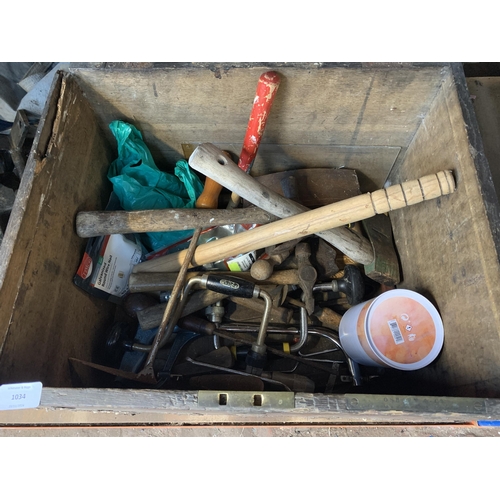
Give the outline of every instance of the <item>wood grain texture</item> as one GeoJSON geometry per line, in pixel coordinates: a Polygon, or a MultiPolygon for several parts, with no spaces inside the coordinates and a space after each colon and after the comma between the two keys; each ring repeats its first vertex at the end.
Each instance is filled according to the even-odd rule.
{"type": "Polygon", "coordinates": [[[471,95],[472,104],[477,117],[479,130],[484,147],[484,152],[488,161],[491,171],[493,183],[497,194],[500,193],[500,142],[498,139],[500,135],[500,77],[480,77],[476,78],[467,78],[467,86],[471,95]]]}
{"type": "MultiPolygon", "coordinates": [[[[195,426],[171,425],[146,425],[122,426],[118,425],[113,427],[68,425],[40,427],[35,428],[16,426],[9,426],[0,429],[0,437],[199,437],[231,437],[235,438],[250,437],[303,437],[307,438],[316,437],[326,438],[349,437],[498,437],[498,429],[494,427],[480,427],[471,423],[458,424],[410,425],[401,424],[392,425],[388,423],[384,425],[324,425],[320,424],[312,425],[302,424],[246,425],[199,425],[195,426]]],[[[372,447],[375,451],[375,441],[372,447]]]]}
{"type": "Polygon", "coordinates": [[[425,174],[437,168],[448,168],[454,171],[457,181],[457,190],[453,196],[417,206],[410,213],[402,211],[390,213],[396,245],[401,259],[403,280],[400,286],[420,292],[436,304],[444,322],[445,340],[444,349],[437,363],[413,374],[416,383],[433,382],[439,390],[454,395],[497,395],[500,382],[500,270],[497,250],[490,226],[487,206],[479,181],[479,170],[486,167],[478,164],[477,150],[468,145],[475,132],[469,121],[465,122],[453,76],[450,72],[413,142],[400,169],[390,176],[394,183],[412,176],[425,174]]]}
{"type": "Polygon", "coordinates": [[[81,212],[76,215],[76,231],[79,237],[86,238],[111,234],[122,234],[182,230],[192,229],[199,227],[206,228],[214,226],[233,224],[264,224],[278,219],[278,218],[256,207],[250,207],[242,209],[227,210],[201,209],[170,209],[127,211],[107,211],[81,212]]]}
{"type": "MultiPolygon", "coordinates": [[[[189,164],[191,168],[214,180],[242,198],[267,211],[279,217],[284,218],[306,212],[308,208],[278,194],[264,183],[260,183],[254,178],[247,175],[218,148],[209,143],[199,145],[189,158],[189,164]]],[[[370,263],[373,259],[373,250],[370,242],[361,235],[353,233],[339,223],[316,234],[334,246],[354,260],[363,264],[370,263]]],[[[300,237],[298,235],[283,241],[300,237]]],[[[274,244],[269,242],[266,246],[274,244]]]]}
{"type": "Polygon", "coordinates": [[[22,214],[13,248],[13,252],[1,291],[0,317],[3,342],[0,358],[0,379],[5,383],[23,380],[39,380],[46,384],[61,386],[72,385],[67,357],[71,355],[85,359],[90,357],[94,346],[111,322],[115,307],[105,301],[92,299],[71,282],[78,267],[86,243],[74,233],[74,217],[78,211],[102,208],[106,199],[106,173],[111,157],[91,109],[72,78],[62,78],[59,91],[55,95],[57,106],[48,108],[52,118],[46,125],[52,132],[44,141],[44,148],[36,148],[40,156],[31,155],[27,167],[20,201],[22,214]]]}
{"type": "Polygon", "coordinates": [[[153,423],[176,424],[257,423],[262,424],[285,423],[358,423],[362,424],[383,423],[464,423],[476,420],[498,420],[500,416],[500,401],[496,399],[471,398],[458,409],[456,399],[420,396],[400,396],[401,405],[406,400],[407,410],[384,408],[384,395],[373,395],[369,398],[373,403],[374,408],[356,408],[355,395],[344,394],[322,395],[299,393],[295,394],[295,409],[266,410],[256,407],[242,409],[208,408],[198,405],[198,391],[176,391],[121,389],[71,389],[43,388],[40,408],[29,410],[0,412],[0,423],[9,425],[30,423],[55,424],[124,424],[153,423]]]}
{"type": "MultiPolygon", "coordinates": [[[[338,164],[325,164],[330,159],[328,155],[315,156],[322,164],[309,164],[310,155],[306,150],[294,160],[294,154],[300,152],[303,146],[381,147],[404,148],[409,145],[441,82],[441,67],[380,67],[375,69],[355,67],[323,67],[311,68],[284,66],[277,68],[251,64],[242,67],[233,67],[219,73],[210,67],[197,65],[142,71],[125,70],[113,71],[86,69],[73,69],[105,128],[111,119],[123,119],[136,125],[144,134],[155,158],[161,164],[174,166],[175,161],[183,157],[181,144],[209,142],[216,144],[235,144],[234,153],[239,156],[255,92],[255,85],[263,71],[276,68],[282,79],[254,166],[256,175],[270,172],[276,163],[271,156],[267,158],[265,149],[268,144],[285,148],[287,144],[299,146],[286,155],[294,162],[304,162],[308,166],[342,166],[357,169],[355,149],[339,150],[338,164]]],[[[386,172],[376,179],[387,176],[391,163],[377,162],[377,168],[386,172]]],[[[376,186],[369,185],[368,190],[383,187],[378,179],[376,186]]],[[[374,162],[364,153],[368,166],[374,162]]],[[[369,177],[372,170],[368,168],[364,171],[369,177]]]]}
{"type": "MultiPolygon", "coordinates": [[[[361,191],[366,192],[381,188],[384,184],[391,169],[400,155],[404,153],[405,148],[392,146],[346,145],[276,144],[261,144],[250,175],[256,178],[274,173],[287,172],[307,168],[323,168],[355,170],[358,177],[361,191]]],[[[241,146],[237,143],[213,143],[219,148],[237,155],[238,150],[241,146]]],[[[182,144],[184,156],[188,158],[200,143],[182,144]]]]}
{"type": "MultiPolygon", "coordinates": [[[[273,173],[256,177],[255,178],[259,183],[264,185],[269,189],[308,208],[316,208],[361,194],[359,183],[356,171],[348,169],[318,168],[307,168],[273,173]],[[292,190],[290,193],[284,192],[292,190]]],[[[243,206],[247,205],[244,200],[243,206]]]]}
{"type": "MultiPolygon", "coordinates": [[[[332,228],[336,228],[380,214],[434,199],[454,192],[454,181],[450,171],[443,171],[436,174],[430,174],[419,179],[405,182],[388,188],[365,194],[285,218],[243,233],[233,235],[200,245],[197,249],[192,262],[195,266],[207,264],[216,260],[278,244],[297,238],[319,233],[332,228]]],[[[179,270],[186,253],[185,250],[140,263],[134,266],[133,272],[174,272],[179,270]]]]}

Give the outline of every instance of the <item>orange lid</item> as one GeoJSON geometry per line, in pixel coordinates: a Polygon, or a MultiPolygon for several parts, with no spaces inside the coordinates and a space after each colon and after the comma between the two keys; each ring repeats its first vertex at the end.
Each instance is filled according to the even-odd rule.
{"type": "Polygon", "coordinates": [[[393,290],[383,294],[373,302],[366,318],[367,334],[367,339],[372,349],[389,365],[395,368],[410,369],[417,369],[430,363],[437,355],[441,349],[444,340],[442,321],[435,307],[424,297],[414,292],[407,290],[393,290]]]}

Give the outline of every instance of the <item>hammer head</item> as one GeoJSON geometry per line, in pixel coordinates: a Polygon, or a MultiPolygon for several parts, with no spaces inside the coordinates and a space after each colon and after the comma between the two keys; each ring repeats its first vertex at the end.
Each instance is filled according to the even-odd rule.
{"type": "Polygon", "coordinates": [[[295,248],[295,255],[297,263],[298,271],[299,285],[303,292],[303,300],[306,306],[306,312],[310,315],[314,312],[314,300],[312,290],[317,278],[317,272],[310,262],[311,251],[310,246],[307,242],[299,242],[295,248]]]}

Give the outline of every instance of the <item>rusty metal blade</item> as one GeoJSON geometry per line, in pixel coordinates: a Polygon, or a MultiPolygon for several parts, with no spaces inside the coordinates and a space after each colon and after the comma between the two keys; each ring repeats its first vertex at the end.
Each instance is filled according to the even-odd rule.
{"type": "Polygon", "coordinates": [[[76,362],[107,373],[130,380],[136,381],[148,384],[155,385],[157,381],[153,374],[152,376],[148,374],[141,372],[137,374],[119,369],[113,368],[98,364],[87,361],[82,360],[75,358],[69,358],[70,361],[74,363],[76,362]]]}

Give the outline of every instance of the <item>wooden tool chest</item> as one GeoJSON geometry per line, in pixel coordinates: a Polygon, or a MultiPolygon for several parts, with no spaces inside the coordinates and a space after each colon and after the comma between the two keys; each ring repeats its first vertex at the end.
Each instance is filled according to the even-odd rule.
{"type": "Polygon", "coordinates": [[[40,408],[31,410],[0,412],[0,423],[143,423],[340,422],[462,422],[500,419],[500,210],[461,64],[387,64],[279,63],[267,65],[245,63],[187,64],[91,65],[58,73],[35,139],[0,253],[0,384],[40,380],[44,386],[40,408]],[[260,74],[268,69],[277,70],[283,79],[251,174],[255,176],[293,169],[323,167],[356,169],[362,193],[443,170],[452,170],[458,187],[454,194],[390,213],[403,279],[400,285],[433,298],[444,322],[445,344],[439,359],[429,367],[403,375],[400,384],[385,387],[383,393],[369,394],[357,389],[348,394],[296,394],[279,399],[270,394],[260,406],[239,404],[220,406],[216,395],[197,391],[158,391],[143,389],[111,389],[91,375],[81,375],[78,386],[69,366],[68,357],[90,360],[114,318],[116,305],[89,296],[72,282],[86,243],[74,230],[77,212],[104,209],[111,190],[106,171],[117,152],[108,124],[115,119],[133,123],[142,133],[158,165],[173,167],[187,148],[206,142],[238,153],[248,118],[249,102],[260,74]]]}

